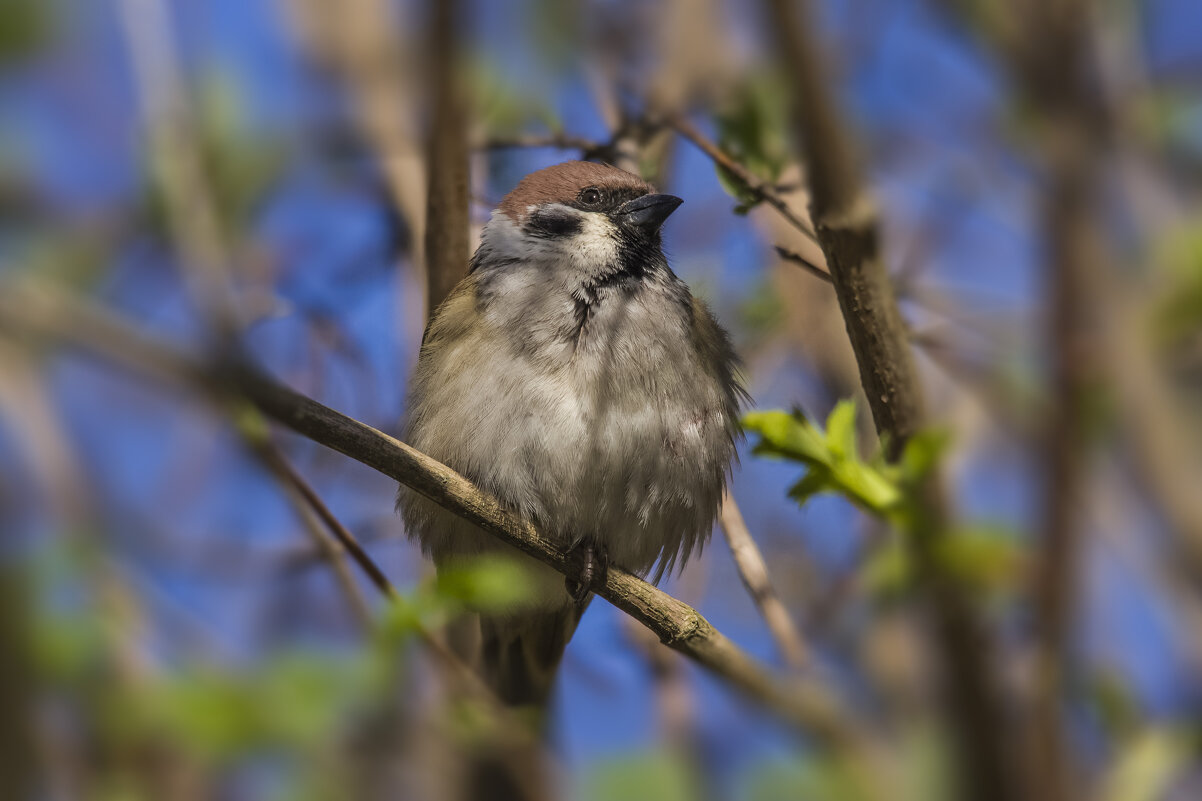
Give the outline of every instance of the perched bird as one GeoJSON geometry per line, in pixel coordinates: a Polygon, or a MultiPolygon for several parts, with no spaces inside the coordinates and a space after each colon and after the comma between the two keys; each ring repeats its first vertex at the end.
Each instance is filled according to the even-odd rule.
{"type": "MultiPolygon", "coordinates": [[[[478,620],[476,660],[490,686],[510,705],[544,705],[563,651],[595,586],[610,564],[657,579],[694,553],[709,535],[732,459],[740,405],[745,398],[728,335],[669,267],[661,247],[660,227],[682,200],[656,191],[639,177],[608,165],[573,161],[526,175],[491,215],[467,274],[430,318],[409,392],[404,441],[466,476],[578,557],[587,581],[567,586],[561,575],[525,556],[535,601],[518,609],[483,611],[478,620]]],[[[396,499],[407,529],[440,568],[495,551],[518,552],[403,486],[396,499]]]]}

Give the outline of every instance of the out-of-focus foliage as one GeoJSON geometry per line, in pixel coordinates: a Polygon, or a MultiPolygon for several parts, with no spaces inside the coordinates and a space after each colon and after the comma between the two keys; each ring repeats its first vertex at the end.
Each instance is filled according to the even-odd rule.
{"type": "Polygon", "coordinates": [[[51,0],[5,0],[0,20],[0,69],[35,55],[47,44],[53,33],[58,11],[57,4],[51,0]]]}
{"type": "MultiPolygon", "coordinates": [[[[1020,702],[1032,655],[1030,579],[1039,573],[1047,486],[1047,414],[1053,406],[1048,194],[1057,128],[1008,62],[1028,20],[1003,2],[814,2],[828,82],[847,116],[879,222],[880,260],[892,273],[936,427],[913,439],[899,464],[887,464],[849,400],[859,382],[834,290],[774,256],[773,246],[820,255],[770,204],[667,124],[679,114],[804,220],[806,187],[790,128],[791,81],[769,59],[771,37],[755,4],[710,0],[470,3],[460,28],[469,111],[474,223],[526,172],[582,154],[546,144],[558,134],[598,145],[687,200],[663,229],[669,262],[732,332],[757,409],[831,407],[825,421],[786,411],[755,411],[746,420],[756,454],[744,453],[730,486],[813,659],[806,671],[865,718],[882,760],[869,766],[797,738],[720,683],[632,641],[621,614],[595,601],[567,653],[547,737],[580,799],[880,800],[950,800],[957,745],[944,724],[914,554],[917,494],[937,464],[952,513],[932,553],[935,568],[964,584],[996,628],[996,671],[1020,702]]],[[[432,742],[479,748],[513,744],[514,721],[451,685],[431,643],[466,612],[522,608],[531,579],[520,561],[487,560],[433,577],[392,513],[393,482],[270,426],[256,413],[151,385],[0,325],[0,555],[23,576],[17,590],[6,582],[0,624],[29,634],[0,644],[0,701],[30,708],[0,720],[0,767],[10,752],[29,776],[0,775],[0,798],[13,781],[33,782],[36,798],[239,800],[423,797],[409,782],[449,772],[432,742]],[[353,571],[349,590],[313,541],[304,513],[248,452],[275,444],[401,589],[393,602],[353,571]]],[[[202,357],[211,342],[171,220],[131,42],[128,10],[162,9],[168,37],[157,42],[182,75],[179,147],[194,144],[238,291],[253,286],[253,325],[235,343],[288,385],[384,430],[395,431],[421,332],[422,169],[427,3],[5,0],[0,26],[0,278],[48,283],[202,357]],[[335,10],[313,26],[317,47],[299,35],[304,7],[335,10]]],[[[1088,4],[1097,64],[1088,73],[1104,97],[1090,193],[1097,199],[1088,281],[1116,280],[1085,300],[1099,324],[1084,348],[1107,344],[1072,419],[1086,421],[1074,509],[1080,536],[1060,700],[1084,795],[1104,801],[1184,801],[1200,795],[1198,569],[1181,555],[1193,529],[1202,367],[1202,123],[1202,18],[1194,2],[1088,4]]],[[[778,667],[774,646],[720,545],[665,589],[686,599],[740,646],[778,667]]]]}
{"type": "Polygon", "coordinates": [[[1101,797],[1105,801],[1153,801],[1163,797],[1180,775],[1196,746],[1197,735],[1166,728],[1150,728],[1135,735],[1123,746],[1104,784],[1101,797]]]}
{"type": "MultiPolygon", "coordinates": [[[[785,123],[787,104],[783,84],[769,75],[751,80],[736,93],[728,106],[715,116],[719,146],[754,176],[770,183],[778,181],[788,161],[787,134],[785,123]]],[[[721,186],[740,203],[733,210],[738,214],[745,215],[763,199],[751,191],[739,176],[721,164],[716,164],[715,168],[721,186]]]]}
{"type": "Polygon", "coordinates": [[[588,801],[632,801],[645,799],[649,801],[688,801],[702,797],[697,781],[697,773],[680,755],[659,751],[620,759],[610,760],[598,765],[593,776],[588,781],[583,797],[588,801]]]}
{"type": "MultiPolygon", "coordinates": [[[[256,215],[281,177],[288,155],[279,142],[256,133],[249,128],[244,99],[235,80],[215,70],[198,78],[193,94],[197,102],[185,109],[195,141],[197,154],[225,236],[239,236],[254,223],[256,215]]],[[[156,231],[165,239],[169,234],[168,211],[163,193],[164,165],[158,164],[147,178],[145,197],[146,230],[156,231]]]]}
{"type": "Polygon", "coordinates": [[[1202,228],[1195,224],[1184,226],[1167,237],[1160,245],[1156,261],[1164,267],[1165,286],[1160,304],[1152,318],[1156,336],[1166,347],[1175,348],[1202,341],[1202,228]]]}

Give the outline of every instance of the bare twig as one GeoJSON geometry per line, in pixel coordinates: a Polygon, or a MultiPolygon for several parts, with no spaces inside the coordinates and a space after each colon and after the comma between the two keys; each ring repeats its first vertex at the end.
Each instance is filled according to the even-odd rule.
{"type": "Polygon", "coordinates": [[[386,596],[392,596],[387,579],[371,559],[362,550],[353,536],[334,516],[313,488],[296,471],[279,450],[263,433],[244,431],[242,436],[254,454],[279,483],[292,502],[325,561],[329,563],[354,612],[362,623],[367,624],[371,622],[371,610],[349,570],[344,556],[350,552],[360,567],[386,596]],[[328,536],[321,526],[330,531],[328,536]]]}
{"type": "Polygon", "coordinates": [[[833,283],[833,279],[829,271],[815,264],[800,254],[796,252],[779,245],[774,245],[773,247],[781,259],[795,264],[816,277],[828,283],[833,283]]]}
{"type": "Polygon", "coordinates": [[[328,529],[332,535],[382,594],[393,601],[398,597],[396,590],[382,570],[363,549],[355,536],[341,523],[311,486],[300,476],[274,445],[269,442],[254,443],[256,451],[273,472],[280,477],[301,496],[328,529]]]}
{"type": "MultiPolygon", "coordinates": [[[[517,517],[456,472],[387,435],[305,397],[248,368],[212,367],[166,346],[151,342],[125,323],[85,303],[45,289],[9,285],[0,288],[0,326],[20,335],[47,338],[100,356],[138,374],[145,374],[142,358],[146,358],[153,374],[181,387],[206,394],[234,392],[255,405],[263,414],[308,438],[340,452],[408,486],[490,534],[574,579],[580,567],[532,524],[517,517]]],[[[810,679],[782,683],[708,623],[695,609],[631,574],[613,567],[596,593],[653,631],[663,643],[687,655],[745,695],[829,746],[864,754],[868,748],[867,736],[834,696],[810,679]]]]}
{"type": "MultiPolygon", "coordinates": [[[[783,0],[765,0],[779,57],[793,85],[794,130],[805,162],[812,195],[811,213],[830,271],[877,430],[885,440],[886,455],[893,460],[924,421],[922,393],[904,326],[879,249],[879,236],[875,209],[860,181],[847,132],[830,91],[813,33],[815,28],[805,20],[807,4],[783,0]]],[[[961,755],[959,777],[964,796],[990,801],[1012,801],[1018,797],[1012,758],[1005,735],[998,677],[993,673],[991,642],[966,589],[943,569],[936,555],[947,532],[948,510],[937,475],[922,488],[918,524],[910,545],[932,619],[946,691],[945,708],[961,755]]]]}
{"type": "Polygon", "coordinates": [[[761,180],[735,159],[721,149],[684,117],[677,115],[669,119],[668,124],[682,136],[696,146],[719,166],[728,171],[743,184],[753,196],[772,207],[797,230],[814,243],[820,243],[812,226],[800,218],[780,196],[769,182],[761,180]]]}
{"type": "Polygon", "coordinates": [[[762,615],[786,663],[794,669],[802,669],[807,661],[807,650],[794,621],[772,586],[764,559],[749,530],[732,495],[727,491],[722,503],[719,519],[740,576],[762,615]]]}

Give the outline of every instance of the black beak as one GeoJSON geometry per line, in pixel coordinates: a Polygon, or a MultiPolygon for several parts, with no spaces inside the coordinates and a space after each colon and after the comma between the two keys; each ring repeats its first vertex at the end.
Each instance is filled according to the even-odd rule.
{"type": "Polygon", "coordinates": [[[618,208],[618,219],[622,224],[633,227],[647,233],[654,233],[683,201],[678,197],[666,194],[648,194],[630,201],[618,208]]]}

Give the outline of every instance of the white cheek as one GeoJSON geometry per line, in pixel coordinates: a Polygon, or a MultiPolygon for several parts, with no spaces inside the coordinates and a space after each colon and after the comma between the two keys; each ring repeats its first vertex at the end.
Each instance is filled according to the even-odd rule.
{"type": "Polygon", "coordinates": [[[578,269],[587,272],[591,272],[601,266],[610,264],[616,261],[619,255],[619,242],[612,222],[599,214],[582,214],[584,224],[580,232],[571,238],[569,255],[578,269]]]}

